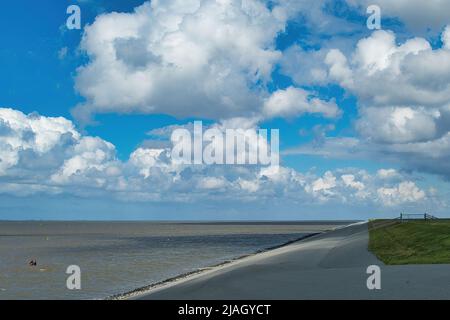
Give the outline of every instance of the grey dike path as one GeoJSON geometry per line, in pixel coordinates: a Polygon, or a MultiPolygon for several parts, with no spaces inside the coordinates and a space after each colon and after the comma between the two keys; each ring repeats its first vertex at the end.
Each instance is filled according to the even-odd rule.
{"type": "Polygon", "coordinates": [[[450,265],[426,265],[386,266],[367,250],[368,240],[367,222],[331,231],[273,250],[242,259],[222,267],[214,268],[207,272],[153,289],[134,299],[166,299],[170,300],[197,299],[242,300],[259,299],[266,300],[289,299],[450,299],[450,265]],[[366,270],[369,265],[378,265],[381,269],[381,290],[368,290],[366,283],[368,276],[366,270]]]}

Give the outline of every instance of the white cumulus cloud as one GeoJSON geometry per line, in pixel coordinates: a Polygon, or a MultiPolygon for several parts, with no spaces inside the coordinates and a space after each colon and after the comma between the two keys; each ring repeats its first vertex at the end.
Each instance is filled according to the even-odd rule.
{"type": "Polygon", "coordinates": [[[268,117],[275,117],[279,116],[284,117],[289,117],[296,116],[308,113],[311,114],[321,114],[328,118],[337,118],[340,114],[340,110],[334,101],[325,101],[315,97],[305,90],[300,88],[290,87],[288,89],[275,91],[264,103],[264,114],[268,117]]]}
{"type": "Polygon", "coordinates": [[[284,30],[289,14],[285,4],[268,7],[264,2],[256,0],[203,1],[199,0],[169,0],[145,2],[131,13],[109,13],[98,16],[93,24],[86,27],[81,47],[88,55],[90,59],[88,64],[79,68],[76,83],[77,89],[87,100],[85,104],[79,106],[74,112],[80,119],[96,112],[119,112],[162,113],[182,117],[201,116],[215,119],[251,114],[259,111],[264,88],[258,84],[268,82],[275,64],[281,56],[281,52],[275,49],[274,42],[277,35],[284,30]]]}
{"type": "Polygon", "coordinates": [[[378,195],[383,203],[388,206],[399,205],[405,203],[415,202],[425,199],[426,195],[424,191],[419,189],[414,182],[409,181],[405,181],[394,187],[390,188],[379,188],[377,191],[378,195]]]}

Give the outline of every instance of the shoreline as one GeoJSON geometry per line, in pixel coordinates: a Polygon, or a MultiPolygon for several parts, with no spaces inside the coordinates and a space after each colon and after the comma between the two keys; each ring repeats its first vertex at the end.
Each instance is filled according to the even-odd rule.
{"type": "Polygon", "coordinates": [[[227,267],[230,267],[245,260],[245,259],[255,257],[275,251],[275,250],[283,248],[295,243],[329,232],[336,229],[336,228],[324,231],[308,234],[300,238],[293,240],[274,246],[262,249],[249,254],[239,256],[230,260],[226,260],[220,263],[214,265],[198,268],[195,270],[172,277],[161,281],[134,289],[134,290],[109,296],[99,300],[127,300],[146,295],[153,292],[185,282],[210,273],[215,272],[227,267]]]}

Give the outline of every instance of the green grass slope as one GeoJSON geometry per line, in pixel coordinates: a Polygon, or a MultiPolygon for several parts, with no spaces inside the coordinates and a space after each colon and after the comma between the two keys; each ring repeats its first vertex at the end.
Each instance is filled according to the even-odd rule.
{"type": "Polygon", "coordinates": [[[450,264],[450,220],[427,220],[402,222],[389,220],[376,220],[369,223],[369,250],[375,254],[380,260],[389,265],[412,264],[450,264]]]}

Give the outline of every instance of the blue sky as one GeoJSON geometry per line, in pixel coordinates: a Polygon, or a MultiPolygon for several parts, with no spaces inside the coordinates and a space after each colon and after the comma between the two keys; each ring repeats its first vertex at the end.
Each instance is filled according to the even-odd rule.
{"type": "Polygon", "coordinates": [[[369,30],[366,25],[368,1],[309,1],[152,1],[20,1],[3,5],[0,15],[3,45],[0,49],[0,180],[0,219],[333,219],[396,215],[399,211],[430,212],[447,216],[450,146],[450,80],[447,76],[450,66],[450,30],[435,1],[413,3],[425,13],[419,17],[384,0],[371,1],[380,7],[382,15],[381,30],[369,30]],[[263,168],[224,166],[179,169],[164,156],[171,152],[169,135],[149,132],[169,132],[173,126],[188,127],[197,120],[222,129],[244,122],[245,129],[270,128],[280,130],[281,172],[267,175],[263,168]],[[81,9],[82,30],[66,29],[67,7],[76,3],[81,9]]]}

